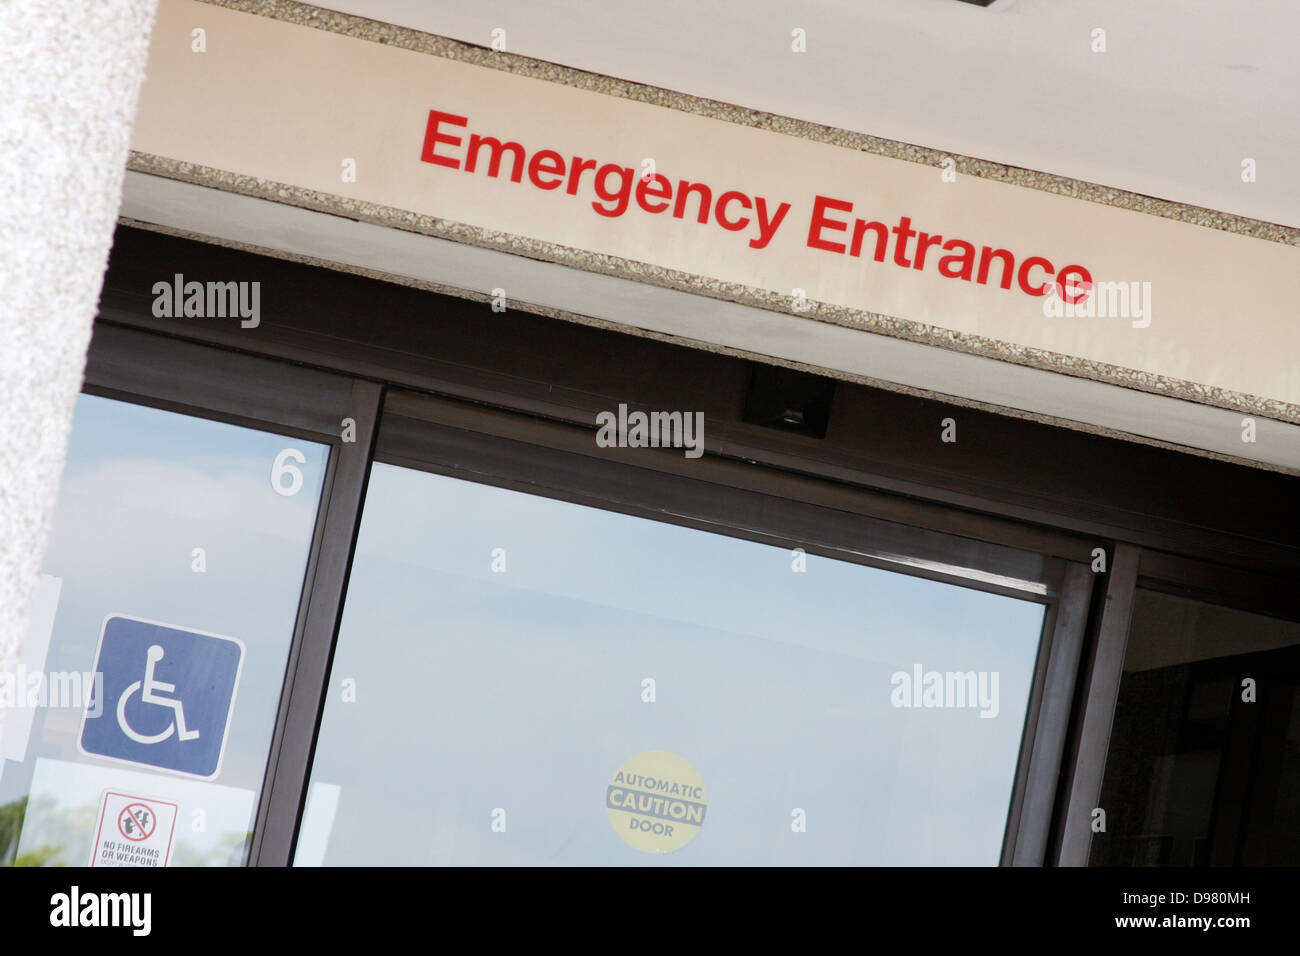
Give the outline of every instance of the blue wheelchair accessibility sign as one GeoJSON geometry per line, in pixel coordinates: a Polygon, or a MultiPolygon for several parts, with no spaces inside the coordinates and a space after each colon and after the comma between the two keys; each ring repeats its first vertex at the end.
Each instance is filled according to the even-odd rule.
{"type": "Polygon", "coordinates": [[[219,773],[242,664],[244,645],[238,640],[119,615],[110,615],[103,623],[94,671],[102,674],[103,707],[92,699],[83,718],[79,746],[84,754],[210,779],[219,773]]]}

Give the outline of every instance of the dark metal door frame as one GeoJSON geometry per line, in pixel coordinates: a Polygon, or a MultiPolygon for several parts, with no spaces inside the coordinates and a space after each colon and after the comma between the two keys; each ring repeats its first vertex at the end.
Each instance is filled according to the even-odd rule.
{"type": "MultiPolygon", "coordinates": [[[[1083,563],[938,531],[946,507],[925,513],[925,527],[900,524],[898,518],[917,517],[879,496],[816,479],[728,461],[713,454],[692,463],[689,477],[679,452],[633,457],[624,449],[596,449],[592,429],[408,392],[391,393],[384,403],[384,384],[100,323],[88,361],[85,390],[124,400],[306,437],[329,445],[331,452],[253,834],[249,862],[256,865],[289,865],[292,857],[371,460],[411,464],[638,514],[775,543],[796,543],[811,552],[1022,597],[1026,596],[997,580],[1041,579],[1043,591],[1036,599],[1048,606],[1007,821],[1003,863],[1042,864],[1049,830],[1093,575],[1083,563]],[[961,577],[973,564],[990,573],[989,581],[961,577]],[[343,419],[354,420],[356,441],[342,442],[343,419]],[[920,555],[922,567],[899,562],[920,555]]],[[[1055,549],[1081,555],[1083,544],[1062,536],[1055,549]]],[[[999,521],[1003,540],[1019,536],[1014,523],[999,521]]],[[[1041,545],[1041,530],[1025,529],[1027,543],[1041,545]]]]}
{"type": "Polygon", "coordinates": [[[1073,757],[1053,857],[1060,866],[1088,866],[1091,854],[1094,812],[1099,808],[1112,728],[1128,643],[1135,599],[1139,587],[1170,591],[1213,603],[1300,621],[1300,595],[1293,581],[1160,551],[1123,544],[1117,548],[1106,582],[1103,603],[1095,623],[1095,639],[1088,670],[1081,682],[1084,700],[1072,749],[1073,757]]]}

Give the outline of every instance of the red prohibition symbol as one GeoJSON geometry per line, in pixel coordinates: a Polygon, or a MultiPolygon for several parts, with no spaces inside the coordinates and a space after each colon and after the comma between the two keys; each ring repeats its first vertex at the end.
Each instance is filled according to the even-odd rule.
{"type": "Polygon", "coordinates": [[[120,832],[124,838],[133,842],[140,842],[149,838],[153,833],[156,827],[156,818],[151,808],[141,803],[132,803],[123,809],[119,815],[117,823],[120,832]]]}

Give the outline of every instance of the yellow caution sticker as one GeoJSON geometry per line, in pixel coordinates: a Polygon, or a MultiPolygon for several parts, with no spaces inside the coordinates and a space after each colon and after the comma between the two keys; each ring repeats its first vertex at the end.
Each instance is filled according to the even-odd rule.
{"type": "Polygon", "coordinates": [[[680,755],[671,752],[654,750],[641,753],[627,760],[614,774],[606,793],[607,813],[615,832],[634,849],[650,853],[665,853],[677,850],[694,838],[703,826],[707,808],[707,794],[698,771],[680,755]]]}

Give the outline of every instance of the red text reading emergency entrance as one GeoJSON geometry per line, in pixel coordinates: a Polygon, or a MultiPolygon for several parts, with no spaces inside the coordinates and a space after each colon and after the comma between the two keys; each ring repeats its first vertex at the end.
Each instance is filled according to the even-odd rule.
{"type": "MultiPolygon", "coordinates": [[[[635,204],[647,214],[671,213],[674,218],[721,226],[725,230],[747,234],[749,247],[760,250],[768,247],[792,207],[790,203],[771,204],[766,198],[731,189],[717,193],[709,184],[681,179],[674,181],[656,172],[639,177],[632,167],[575,156],[567,157],[550,148],[529,153],[521,143],[473,133],[466,139],[442,127],[468,127],[468,117],[430,110],[421,155],[424,162],[472,173],[479,171],[486,150],[486,176],[500,179],[503,164],[509,159],[509,180],[519,184],[525,177],[537,190],[561,190],[572,197],[589,190],[596,198],[589,203],[597,215],[619,219],[635,204]]],[[[900,216],[897,225],[851,217],[853,204],[819,194],[814,200],[805,243],[807,247],[859,259],[865,253],[875,261],[920,271],[931,265],[942,276],[986,285],[992,280],[1003,289],[1015,287],[1029,296],[1044,296],[1054,287],[1064,301],[1077,304],[1086,297],[1093,281],[1087,268],[1070,264],[1058,271],[1045,256],[1028,256],[1019,261],[1009,250],[970,242],[914,229],[910,216],[900,216]]]]}

